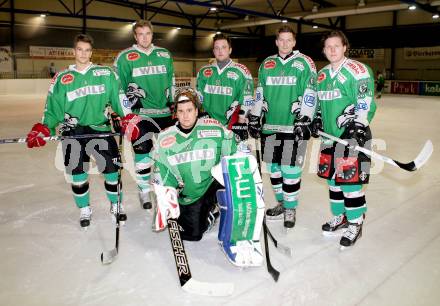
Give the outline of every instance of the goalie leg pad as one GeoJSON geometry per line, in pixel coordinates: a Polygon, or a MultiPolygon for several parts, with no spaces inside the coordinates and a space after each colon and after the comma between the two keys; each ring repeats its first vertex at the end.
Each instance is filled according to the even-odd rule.
{"type": "Polygon", "coordinates": [[[250,156],[231,156],[222,158],[222,166],[225,189],[217,192],[218,201],[220,205],[221,217],[218,237],[220,244],[228,259],[232,264],[242,267],[255,266],[259,266],[263,264],[263,259],[260,241],[259,242],[264,214],[264,210],[263,191],[261,177],[259,173],[257,163],[254,157],[250,156]]]}

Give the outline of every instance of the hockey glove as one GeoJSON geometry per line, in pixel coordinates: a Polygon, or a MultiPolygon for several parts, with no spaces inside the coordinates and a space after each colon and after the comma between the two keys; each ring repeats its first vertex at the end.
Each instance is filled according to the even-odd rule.
{"type": "Polygon", "coordinates": [[[112,123],[115,133],[121,133],[121,119],[119,115],[116,113],[114,112],[110,115],[112,123]]]}
{"type": "Polygon", "coordinates": [[[39,123],[38,123],[33,126],[31,130],[28,134],[26,140],[28,148],[40,147],[44,146],[47,142],[41,137],[48,137],[50,136],[50,132],[47,126],[43,124],[39,123]]]}
{"type": "Polygon", "coordinates": [[[226,112],[225,115],[227,120],[232,121],[230,120],[234,121],[238,120],[233,116],[238,116],[238,112],[240,108],[239,107],[238,101],[234,101],[229,107],[226,112]]]}
{"type": "Polygon", "coordinates": [[[236,122],[236,123],[232,125],[231,130],[239,137],[240,141],[243,141],[248,139],[248,128],[246,123],[242,123],[236,122]]]}
{"type": "Polygon", "coordinates": [[[127,89],[126,96],[129,100],[130,101],[131,109],[138,109],[142,108],[142,104],[141,99],[146,99],[146,92],[135,83],[129,83],[127,89]]]}
{"type": "Polygon", "coordinates": [[[299,96],[297,100],[293,102],[292,101],[291,110],[291,114],[296,114],[294,115],[299,116],[301,108],[302,96],[299,96]]]}
{"type": "Polygon", "coordinates": [[[134,141],[138,139],[140,135],[140,129],[139,131],[138,123],[142,120],[140,116],[132,113],[130,113],[122,118],[121,121],[121,132],[126,135],[132,141],[134,141]]]}
{"type": "Polygon", "coordinates": [[[311,135],[310,127],[311,121],[309,117],[307,116],[303,116],[299,115],[296,119],[295,123],[294,124],[294,138],[295,142],[299,142],[305,140],[309,140],[311,135]]]}
{"type": "Polygon", "coordinates": [[[178,198],[176,189],[172,187],[164,186],[156,184],[152,184],[155,198],[153,201],[155,202],[154,221],[153,227],[155,231],[161,231],[166,227],[167,223],[167,219],[171,218],[176,219],[180,216],[180,210],[177,198],[178,198]]]}
{"type": "Polygon", "coordinates": [[[323,127],[322,120],[320,112],[318,112],[312,122],[310,126],[311,136],[315,138],[318,138],[319,136],[318,132],[321,131],[323,131],[323,127]]]}
{"type": "Polygon", "coordinates": [[[367,141],[371,139],[371,135],[367,131],[367,127],[362,124],[358,122],[352,121],[352,122],[348,124],[341,138],[348,139],[352,139],[356,141],[358,146],[363,147],[367,141]]]}
{"type": "Polygon", "coordinates": [[[261,128],[260,117],[249,114],[248,118],[249,120],[248,127],[248,131],[252,138],[256,139],[260,138],[261,132],[261,128]]]}

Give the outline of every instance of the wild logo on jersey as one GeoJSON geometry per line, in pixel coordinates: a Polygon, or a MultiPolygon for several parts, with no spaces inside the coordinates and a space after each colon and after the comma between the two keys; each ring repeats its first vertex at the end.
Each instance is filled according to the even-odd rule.
{"type": "Polygon", "coordinates": [[[206,93],[220,95],[232,96],[232,91],[233,91],[232,87],[222,86],[212,85],[206,84],[204,91],[206,93]]]}
{"type": "Polygon", "coordinates": [[[209,149],[201,149],[188,151],[181,153],[175,154],[168,157],[168,162],[173,166],[190,162],[197,161],[207,160],[211,160],[215,159],[215,150],[211,148],[209,149]]]}
{"type": "Polygon", "coordinates": [[[135,77],[146,75],[151,75],[166,74],[167,72],[166,66],[164,65],[159,65],[155,66],[148,66],[136,68],[133,69],[132,75],[135,77]]]}
{"type": "Polygon", "coordinates": [[[85,86],[74,90],[69,92],[67,92],[67,98],[69,102],[71,102],[79,98],[84,97],[90,95],[99,95],[105,93],[105,87],[104,83],[99,85],[95,85],[85,86]]]}

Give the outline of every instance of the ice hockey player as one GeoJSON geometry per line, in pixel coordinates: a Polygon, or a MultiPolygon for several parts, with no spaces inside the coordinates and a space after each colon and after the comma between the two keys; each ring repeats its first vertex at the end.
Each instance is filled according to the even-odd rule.
{"type": "Polygon", "coordinates": [[[302,169],[304,162],[308,139],[310,139],[310,132],[308,126],[313,118],[316,106],[316,70],[315,65],[311,58],[293,49],[296,43],[296,34],[290,26],[284,25],[278,29],[275,42],[278,49],[278,54],[270,56],[263,61],[259,69],[258,82],[255,99],[255,105],[249,114],[249,132],[252,137],[259,138],[261,133],[261,143],[263,154],[263,159],[267,164],[267,168],[270,174],[271,183],[278,203],[275,207],[267,210],[266,215],[268,220],[280,219],[284,217],[284,227],[293,228],[296,221],[296,211],[300,189],[302,169]],[[261,130],[261,115],[264,123],[261,130]]]}
{"type": "MultiPolygon", "coordinates": [[[[313,136],[317,137],[317,133],[321,129],[327,133],[340,138],[348,140],[350,144],[369,148],[372,136],[369,125],[375,113],[376,107],[374,99],[374,75],[368,66],[345,56],[350,44],[342,31],[329,31],[322,38],[323,51],[330,64],[323,68],[318,74],[317,85],[320,114],[314,120],[311,126],[313,136]]],[[[340,242],[341,247],[350,247],[362,236],[362,227],[367,207],[363,187],[369,180],[370,159],[365,154],[352,150],[328,140],[322,139],[318,175],[327,180],[329,188],[330,206],[333,218],[322,226],[323,234],[334,234],[341,229],[345,229],[340,242]]]]}
{"type": "Polygon", "coordinates": [[[197,91],[204,109],[210,117],[216,119],[223,125],[228,127],[243,140],[248,138],[246,119],[247,113],[254,102],[253,96],[254,92],[253,80],[250,72],[245,65],[232,61],[230,57],[232,50],[231,39],[227,36],[223,34],[216,34],[213,39],[213,53],[215,57],[215,61],[211,64],[205,66],[200,69],[197,75],[197,91]]]}
{"type": "Polygon", "coordinates": [[[121,81],[121,85],[129,100],[132,112],[122,119],[121,125],[130,134],[133,147],[137,182],[139,191],[140,204],[145,210],[152,207],[150,196],[151,187],[150,180],[152,162],[151,153],[153,145],[152,136],[172,124],[170,106],[172,102],[174,91],[174,71],[172,55],[167,49],[152,45],[153,33],[153,27],[150,21],[140,20],[133,25],[133,34],[136,41],[135,45],[122,51],[116,58],[114,65],[121,81]]]}
{"type": "MultiPolygon", "coordinates": [[[[52,79],[48,94],[42,122],[34,125],[27,137],[27,144],[29,148],[44,146],[46,142],[43,138],[56,133],[55,129],[60,125],[60,133],[65,136],[74,136],[86,134],[99,134],[111,132],[111,128],[108,117],[109,112],[107,109],[109,105],[120,117],[131,111],[123,106],[126,102],[126,98],[119,86],[117,75],[108,67],[95,65],[90,62],[92,54],[93,41],[91,37],[85,34],[78,34],[74,40],[74,48],[75,64],[58,74],[52,79]]],[[[89,201],[89,191],[88,172],[91,154],[96,161],[98,170],[104,174],[106,194],[111,204],[111,213],[116,214],[118,198],[118,170],[120,159],[116,142],[112,136],[103,138],[67,139],[62,141],[65,169],[71,180],[71,185],[75,202],[80,211],[80,226],[85,227],[89,226],[92,212],[89,201]]],[[[120,210],[120,220],[124,222],[127,218],[121,203],[120,210]]]]}
{"type": "MultiPolygon", "coordinates": [[[[236,152],[237,145],[232,132],[223,127],[219,122],[211,118],[197,119],[200,104],[196,92],[188,88],[178,90],[175,100],[175,108],[177,119],[177,124],[163,131],[159,134],[154,153],[155,165],[153,177],[153,184],[157,200],[157,204],[155,208],[155,229],[160,230],[166,227],[167,218],[177,218],[180,227],[182,240],[199,241],[205,232],[212,227],[218,214],[217,201],[218,196],[221,209],[221,222],[219,234],[219,239],[228,259],[233,263],[242,266],[261,265],[262,259],[259,239],[264,210],[262,199],[261,177],[256,187],[251,170],[250,161],[246,158],[236,158],[229,156],[236,152]],[[214,178],[210,171],[215,165],[220,163],[222,156],[227,158],[223,159],[224,171],[228,171],[223,180],[221,167],[217,169],[217,177],[226,187],[222,187],[214,178]],[[234,204],[237,208],[236,216],[232,213],[234,206],[230,206],[234,204]],[[257,202],[257,188],[260,195],[257,202]]],[[[253,170],[257,168],[255,158],[252,164],[253,170]]]]}

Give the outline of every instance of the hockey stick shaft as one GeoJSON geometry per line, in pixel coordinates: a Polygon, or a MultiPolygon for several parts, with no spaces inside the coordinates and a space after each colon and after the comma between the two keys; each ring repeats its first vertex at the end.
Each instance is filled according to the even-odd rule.
{"type": "Polygon", "coordinates": [[[326,138],[334,141],[344,145],[351,148],[356,151],[361,152],[371,157],[376,159],[381,160],[391,165],[398,167],[407,171],[414,171],[418,169],[426,163],[430,157],[433,151],[433,146],[430,140],[426,141],[425,145],[417,157],[412,161],[408,163],[403,163],[362,147],[358,146],[351,146],[347,141],[326,133],[322,131],[318,131],[318,134],[326,138]]]}
{"type": "MultiPolygon", "coordinates": [[[[104,133],[102,134],[86,134],[70,136],[66,136],[56,135],[58,136],[41,137],[46,141],[57,141],[67,139],[75,139],[96,138],[103,138],[121,135],[118,133],[104,133]]],[[[22,143],[26,143],[26,137],[22,137],[20,138],[14,138],[0,139],[0,144],[22,143]]]]}
{"type": "Polygon", "coordinates": [[[122,170],[123,166],[122,165],[122,141],[123,137],[121,134],[119,138],[118,151],[118,157],[119,161],[118,170],[117,195],[118,199],[117,200],[116,223],[115,236],[115,248],[109,251],[101,253],[101,260],[102,264],[108,264],[112,263],[118,254],[119,248],[119,244],[120,216],[121,194],[121,187],[122,181],[121,183],[122,170]]]}
{"type": "MultiPolygon", "coordinates": [[[[275,269],[271,263],[270,259],[270,255],[268,243],[268,228],[266,222],[266,218],[264,215],[263,222],[263,234],[265,249],[265,253],[267,269],[269,273],[277,283],[280,273],[280,272],[275,269]]],[[[261,166],[260,155],[259,141],[256,140],[255,145],[256,143],[256,157],[259,170],[261,176],[261,166]]],[[[270,237],[274,238],[273,237],[272,234],[270,232],[270,237]]],[[[274,245],[277,246],[277,244],[274,245]]]]}

